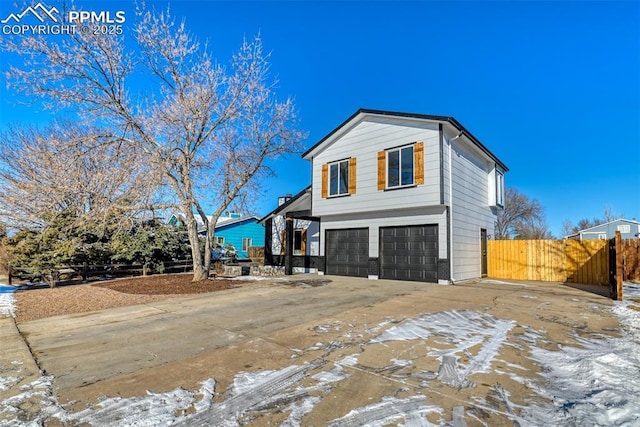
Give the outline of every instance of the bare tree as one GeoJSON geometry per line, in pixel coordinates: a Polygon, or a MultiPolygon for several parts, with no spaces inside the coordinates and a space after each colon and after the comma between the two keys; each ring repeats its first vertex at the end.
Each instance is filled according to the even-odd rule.
{"type": "Polygon", "coordinates": [[[625,215],[615,212],[611,206],[605,206],[603,210],[603,216],[599,218],[595,217],[592,219],[587,218],[583,218],[578,221],[574,227],[573,223],[567,219],[563,224],[563,232],[565,236],[571,235],[583,230],[590,228],[606,223],[610,222],[623,217],[625,215]]]}
{"type": "Polygon", "coordinates": [[[505,205],[502,210],[498,211],[497,220],[497,224],[495,233],[496,239],[508,239],[512,238],[525,239],[535,239],[550,238],[551,236],[545,223],[544,208],[537,199],[533,199],[520,192],[515,188],[512,187],[505,190],[505,205]]]}
{"type": "Polygon", "coordinates": [[[525,240],[553,239],[552,233],[548,230],[548,226],[543,218],[528,218],[530,219],[517,220],[513,228],[514,233],[513,236],[514,239],[525,240]]]}
{"type": "Polygon", "coordinates": [[[562,228],[562,233],[563,237],[570,236],[568,235],[573,234],[573,227],[574,227],[571,221],[567,219],[568,220],[563,221],[562,228]]]}
{"type": "Polygon", "coordinates": [[[245,198],[255,192],[262,177],[272,173],[264,161],[281,155],[298,151],[304,135],[296,129],[296,116],[293,100],[278,101],[273,93],[277,82],[270,76],[268,58],[263,52],[260,37],[244,42],[226,68],[215,62],[206,45],[201,45],[187,30],[184,23],[176,23],[169,13],[141,9],[137,11],[138,22],[134,31],[135,41],[124,42],[124,36],[81,34],[51,37],[25,36],[5,44],[8,50],[25,55],[23,65],[10,68],[8,79],[18,89],[48,101],[48,106],[69,107],[81,112],[82,118],[109,129],[126,144],[144,151],[147,163],[162,174],[162,183],[172,189],[172,201],[184,216],[191,246],[195,281],[208,277],[215,225],[219,217],[234,200],[245,198]],[[197,215],[206,228],[203,252],[199,241],[197,215]]]}
{"type": "Polygon", "coordinates": [[[5,245],[4,241],[7,235],[7,230],[5,225],[0,221],[0,275],[8,274],[8,267],[11,261],[11,257],[5,245]]]}
{"type": "Polygon", "coordinates": [[[43,128],[14,126],[0,135],[0,218],[13,228],[42,229],[58,213],[73,214],[79,226],[90,223],[97,224],[129,217],[152,204],[147,195],[156,193],[152,187],[157,181],[156,171],[140,162],[143,154],[131,149],[125,150],[120,140],[111,138],[97,129],[82,128],[72,122],[61,122],[43,128]]]}

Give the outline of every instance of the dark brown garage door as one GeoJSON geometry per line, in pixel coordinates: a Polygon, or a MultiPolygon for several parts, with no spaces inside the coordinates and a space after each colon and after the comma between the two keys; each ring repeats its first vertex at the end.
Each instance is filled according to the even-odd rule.
{"type": "Polygon", "coordinates": [[[437,282],[438,242],[437,225],[422,225],[418,226],[386,227],[380,229],[380,278],[387,279],[433,282],[437,282]]]}
{"type": "Polygon", "coordinates": [[[360,277],[368,277],[369,239],[368,228],[358,228],[360,229],[326,230],[326,246],[325,250],[326,262],[326,274],[360,277]]]}

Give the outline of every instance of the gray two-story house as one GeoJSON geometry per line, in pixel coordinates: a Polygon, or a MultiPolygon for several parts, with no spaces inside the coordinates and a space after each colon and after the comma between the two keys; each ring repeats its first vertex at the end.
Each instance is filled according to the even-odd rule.
{"type": "MultiPolygon", "coordinates": [[[[315,267],[319,274],[323,274],[447,283],[486,275],[486,242],[494,233],[497,212],[504,204],[504,175],[509,169],[476,138],[452,117],[448,117],[361,109],[303,154],[303,158],[312,162],[312,186],[288,203],[296,209],[289,211],[281,206],[262,220],[267,221],[277,214],[292,220],[299,216],[317,223],[316,255],[303,254],[305,265],[315,267]]],[[[291,254],[288,265],[296,265],[291,254]]],[[[291,246],[295,231],[291,229],[291,246]]],[[[287,252],[285,244],[283,251],[286,259],[287,252]]]]}

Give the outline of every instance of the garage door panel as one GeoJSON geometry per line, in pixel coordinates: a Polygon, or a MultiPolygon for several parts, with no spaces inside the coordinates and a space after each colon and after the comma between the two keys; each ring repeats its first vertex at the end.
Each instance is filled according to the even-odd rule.
{"type": "Polygon", "coordinates": [[[326,230],[326,248],[325,252],[326,260],[326,270],[327,274],[347,276],[364,277],[368,277],[369,242],[368,229],[326,230]]]}
{"type": "Polygon", "coordinates": [[[437,232],[437,225],[423,225],[419,226],[388,227],[382,228],[380,234],[380,278],[389,279],[437,282],[438,249],[437,232]]]}

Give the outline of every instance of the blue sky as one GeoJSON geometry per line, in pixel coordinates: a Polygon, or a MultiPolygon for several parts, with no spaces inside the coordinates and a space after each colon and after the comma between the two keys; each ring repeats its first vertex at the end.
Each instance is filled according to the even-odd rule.
{"type": "MultiPolygon", "coordinates": [[[[640,2],[292,2],[230,2],[174,1],[170,3],[173,15],[184,18],[188,27],[203,40],[208,39],[212,50],[219,61],[226,61],[244,38],[260,33],[265,47],[271,54],[272,71],[280,79],[279,95],[295,97],[302,127],[310,135],[304,146],[309,148],[359,108],[454,116],[510,168],[505,182],[544,204],[551,231],[559,237],[563,221],[602,216],[605,206],[629,218],[640,219],[640,2]]],[[[260,216],[273,208],[279,195],[297,192],[310,183],[310,166],[297,155],[277,162],[279,176],[265,182],[266,195],[255,209],[260,216]]],[[[37,111],[36,107],[17,106],[18,97],[6,89],[3,75],[0,93],[0,127],[12,122],[46,122],[53,113],[37,111]]],[[[132,2],[77,1],[86,8],[109,10],[126,9],[128,20],[133,21],[132,2]]],[[[17,11],[13,1],[0,0],[0,16],[17,11]]],[[[154,7],[163,7],[168,3],[153,0],[154,7]]],[[[7,66],[6,57],[0,62],[3,69],[7,66]]]]}

